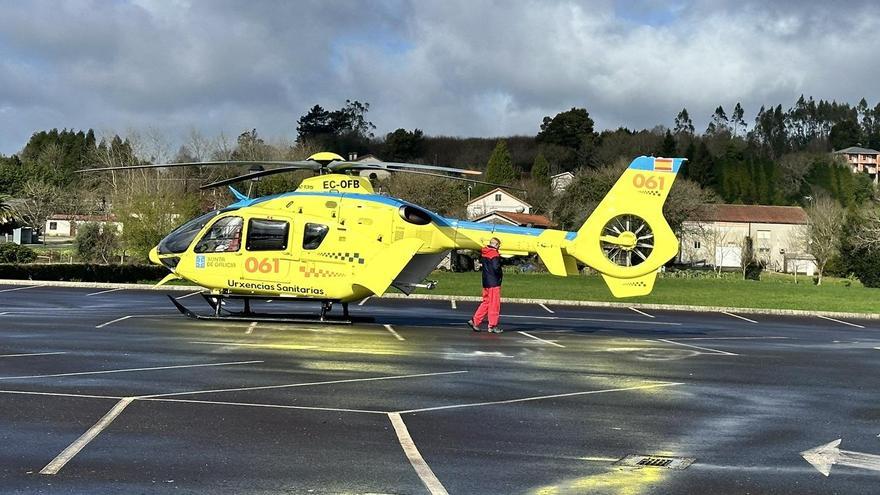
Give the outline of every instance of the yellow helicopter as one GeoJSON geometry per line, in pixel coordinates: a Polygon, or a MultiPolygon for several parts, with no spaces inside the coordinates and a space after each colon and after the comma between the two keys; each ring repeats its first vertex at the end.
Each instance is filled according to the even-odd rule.
{"type": "MultiPolygon", "coordinates": [[[[578,275],[578,262],[600,271],[615,298],[650,294],[658,269],[678,253],[678,241],[662,214],[662,207],[684,158],[636,157],[579,230],[573,232],[481,223],[447,218],[408,202],[375,193],[369,179],[344,172],[367,170],[413,173],[476,182],[477,171],[417,164],[384,162],[376,163],[351,162],[334,153],[322,152],[297,162],[258,162],[279,167],[261,170],[204,185],[203,189],[295,170],[310,169],[318,174],[302,181],[296,191],[252,199],[229,186],[238,201],[223,209],[212,211],[190,221],[171,232],[149,254],[150,261],[167,267],[172,272],[159,283],[183,278],[211,291],[202,294],[214,310],[212,315],[199,315],[168,296],[182,313],[193,318],[302,321],[282,315],[257,315],[251,311],[250,300],[275,298],[321,301],[320,321],[351,322],[347,303],[386,293],[393,286],[407,295],[419,287],[434,288],[424,280],[452,249],[480,249],[493,237],[500,238],[502,257],[537,254],[550,273],[559,276],[578,275]],[[227,311],[223,307],[227,298],[244,299],[242,312],[227,311]],[[342,319],[328,315],[334,303],[342,303],[342,319]]],[[[225,161],[101,168],[86,171],[257,163],[225,161]]]]}

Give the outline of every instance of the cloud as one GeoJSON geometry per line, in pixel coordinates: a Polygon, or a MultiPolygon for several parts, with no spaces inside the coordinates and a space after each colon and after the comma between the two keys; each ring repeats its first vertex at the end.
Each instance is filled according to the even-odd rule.
{"type": "Polygon", "coordinates": [[[873,34],[880,16],[869,2],[721,2],[633,0],[588,2],[498,1],[345,1],[255,2],[176,0],[21,2],[7,0],[0,21],[0,153],[17,152],[33,131],[55,127],[113,129],[154,127],[181,137],[190,126],[209,134],[235,135],[253,127],[268,136],[295,135],[295,120],[314,104],[339,109],[347,98],[371,103],[369,117],[383,134],[399,127],[420,128],[429,134],[493,136],[536,133],[542,117],[576,106],[588,108],[599,128],[669,126],[679,110],[686,106],[700,129],[716,107],[742,102],[750,119],[762,104],[791,106],[800,94],[854,103],[864,96],[873,104],[880,98],[874,81],[880,71],[871,61],[880,43],[873,34]]]}

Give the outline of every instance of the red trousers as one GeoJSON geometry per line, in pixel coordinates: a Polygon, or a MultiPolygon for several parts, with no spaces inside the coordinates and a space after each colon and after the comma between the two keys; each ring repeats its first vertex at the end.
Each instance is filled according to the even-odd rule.
{"type": "Polygon", "coordinates": [[[498,326],[499,321],[501,298],[501,286],[489,288],[483,288],[482,293],[482,301],[480,305],[477,309],[473,317],[473,321],[475,325],[479,326],[488,313],[488,322],[490,327],[498,326]]]}

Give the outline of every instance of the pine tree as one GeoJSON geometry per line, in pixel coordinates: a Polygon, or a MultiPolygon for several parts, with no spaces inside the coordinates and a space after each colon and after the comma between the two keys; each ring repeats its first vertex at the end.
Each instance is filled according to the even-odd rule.
{"type": "Polygon", "coordinates": [[[531,171],[531,176],[534,181],[541,186],[548,187],[550,186],[550,167],[549,163],[542,153],[539,152],[536,156],[531,171]]]}
{"type": "MultiPolygon", "coordinates": [[[[509,184],[516,179],[516,175],[512,165],[511,157],[508,149],[506,140],[499,140],[497,143],[487,164],[485,177],[485,181],[500,184],[509,184]]],[[[489,190],[489,186],[477,186],[477,194],[481,194],[489,190]]]]}

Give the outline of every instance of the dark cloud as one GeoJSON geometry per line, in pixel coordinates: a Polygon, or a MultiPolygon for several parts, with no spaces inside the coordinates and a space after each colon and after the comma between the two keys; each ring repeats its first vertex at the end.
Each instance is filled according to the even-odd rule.
{"type": "Polygon", "coordinates": [[[590,2],[494,1],[252,1],[162,0],[38,2],[0,1],[0,153],[16,152],[34,130],[56,127],[95,128],[109,130],[150,127],[181,135],[190,127],[231,136],[252,127],[269,136],[294,135],[296,118],[316,103],[336,109],[348,98],[371,102],[370,116],[381,132],[418,126],[430,134],[477,135],[535,134],[542,117],[576,106],[587,107],[600,127],[670,125],[677,112],[684,106],[702,127],[716,106],[743,103],[750,118],[761,105],[792,105],[800,94],[855,103],[863,96],[876,103],[878,69],[871,63],[880,43],[873,34],[880,16],[869,2],[833,2],[803,1],[755,2],[623,0],[590,2]]]}

